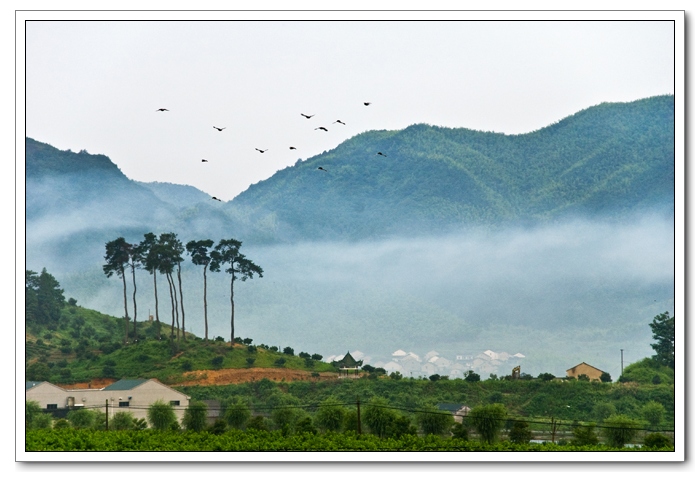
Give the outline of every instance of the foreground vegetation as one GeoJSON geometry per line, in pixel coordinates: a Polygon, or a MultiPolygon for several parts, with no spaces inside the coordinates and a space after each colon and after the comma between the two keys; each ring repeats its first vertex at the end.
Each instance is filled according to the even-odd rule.
{"type": "Polygon", "coordinates": [[[423,437],[412,435],[405,435],[398,439],[381,438],[373,434],[333,433],[314,434],[309,432],[285,435],[278,432],[232,430],[219,434],[208,432],[185,432],[133,431],[109,432],[82,429],[78,430],[31,430],[27,432],[26,451],[96,451],[100,452],[129,451],[149,452],[168,451],[206,452],[229,451],[251,452],[260,451],[360,451],[364,452],[439,451],[472,452],[554,452],[587,451],[603,452],[612,451],[673,451],[672,447],[655,448],[650,446],[617,448],[604,445],[578,446],[569,445],[502,442],[489,444],[483,442],[430,435],[423,437]]]}

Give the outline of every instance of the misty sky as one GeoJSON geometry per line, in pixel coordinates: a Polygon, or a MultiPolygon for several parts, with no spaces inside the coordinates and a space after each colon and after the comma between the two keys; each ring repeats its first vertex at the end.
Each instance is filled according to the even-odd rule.
{"type": "Polygon", "coordinates": [[[79,21],[29,21],[26,25],[26,135],[59,148],[108,155],[130,179],[188,184],[227,201],[255,183],[290,165],[333,148],[350,137],[373,129],[400,129],[416,123],[516,134],[531,132],[598,103],[630,101],[650,96],[674,93],[674,24],[670,21],[308,21],[79,21]],[[301,113],[315,116],[305,120],[301,113]],[[227,128],[219,133],[213,126],[227,128]]]}

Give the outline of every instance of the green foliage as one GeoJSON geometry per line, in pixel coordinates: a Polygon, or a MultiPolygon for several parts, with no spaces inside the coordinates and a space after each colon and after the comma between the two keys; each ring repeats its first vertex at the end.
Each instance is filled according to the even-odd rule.
{"type": "Polygon", "coordinates": [[[346,415],[347,409],[343,407],[339,399],[332,395],[321,402],[315,416],[315,424],[323,431],[341,431],[343,428],[343,423],[346,415]]]}
{"type": "MultiPolygon", "coordinates": [[[[194,432],[190,431],[99,431],[75,429],[67,431],[53,430],[31,430],[26,433],[25,448],[26,452],[121,452],[125,451],[142,452],[276,452],[284,451],[301,452],[454,452],[508,452],[523,451],[523,446],[506,441],[495,444],[486,444],[482,442],[456,438],[426,437],[406,434],[398,438],[381,438],[371,434],[338,433],[330,432],[315,434],[310,432],[290,433],[284,437],[279,431],[271,432],[262,429],[241,431],[231,430],[217,435],[209,431],[194,432]]],[[[671,447],[651,448],[616,448],[603,446],[583,447],[547,443],[543,444],[531,444],[527,446],[527,452],[579,452],[583,451],[614,452],[673,451],[671,447]]]]}
{"type": "Polygon", "coordinates": [[[669,317],[669,312],[664,312],[654,317],[650,326],[652,330],[654,340],[658,341],[650,346],[657,352],[652,358],[657,361],[662,365],[673,369],[675,365],[675,317],[669,317]]]}
{"type": "Polygon", "coordinates": [[[182,424],[186,430],[197,431],[201,431],[205,429],[207,425],[207,415],[208,407],[204,402],[198,401],[192,401],[186,409],[183,417],[182,424]]]}
{"type": "Polygon", "coordinates": [[[387,407],[387,401],[379,397],[373,397],[368,403],[361,416],[363,421],[374,435],[383,438],[388,436],[397,417],[396,413],[391,409],[387,407]]]}
{"type": "Polygon", "coordinates": [[[465,380],[468,382],[479,382],[481,379],[480,375],[472,370],[469,370],[465,375],[465,380]]]}
{"type": "Polygon", "coordinates": [[[674,369],[664,365],[659,361],[652,358],[644,358],[625,367],[624,371],[621,377],[621,381],[628,382],[635,382],[643,384],[674,384],[674,369]],[[657,379],[657,383],[653,382],[657,379]]]}
{"type": "Polygon", "coordinates": [[[454,423],[454,419],[451,413],[446,411],[439,411],[433,406],[426,404],[416,414],[417,423],[421,430],[425,434],[440,435],[444,435],[453,424],[454,423]]]}
{"type": "Polygon", "coordinates": [[[653,449],[666,448],[673,448],[673,440],[669,437],[663,434],[659,433],[651,433],[644,437],[643,444],[645,448],[653,449]]]}
{"type": "Polygon", "coordinates": [[[664,422],[666,409],[664,407],[661,403],[654,401],[648,401],[641,409],[641,413],[642,417],[646,420],[651,428],[657,428],[664,422]]]}
{"type": "Polygon", "coordinates": [[[640,427],[639,422],[625,415],[614,415],[603,420],[603,433],[608,445],[619,448],[625,444],[631,442],[638,431],[640,427]]]}
{"type": "Polygon", "coordinates": [[[132,430],[136,429],[136,424],[137,420],[132,413],[125,411],[121,411],[116,413],[109,421],[109,430],[132,430]]]}
{"type": "Polygon", "coordinates": [[[177,418],[173,408],[169,403],[162,401],[157,401],[149,406],[147,413],[147,418],[150,425],[153,429],[163,431],[168,430],[175,424],[177,424],[177,418]]]}
{"type": "Polygon", "coordinates": [[[600,381],[605,383],[609,383],[612,382],[612,378],[610,374],[607,372],[603,372],[600,377],[600,381]]]}
{"type": "Polygon", "coordinates": [[[294,349],[288,346],[283,349],[283,353],[287,355],[293,356],[294,354],[294,349]]]}
{"type": "Polygon", "coordinates": [[[473,408],[469,413],[467,418],[468,424],[474,428],[485,442],[491,444],[497,441],[501,430],[505,423],[507,412],[505,406],[499,403],[485,405],[479,405],[473,408]]]}
{"type": "Polygon", "coordinates": [[[224,419],[229,426],[236,429],[242,430],[250,419],[251,415],[251,412],[248,406],[239,399],[238,399],[227,406],[224,412],[224,419]]]}
{"type": "Polygon", "coordinates": [[[520,420],[513,422],[513,425],[509,432],[509,440],[514,443],[518,444],[522,444],[529,443],[532,437],[532,433],[529,427],[529,424],[525,421],[520,420]]]}
{"type": "Polygon", "coordinates": [[[25,270],[25,317],[27,329],[36,333],[42,328],[47,328],[52,330],[57,329],[61,314],[61,311],[65,304],[65,298],[58,282],[54,277],[43,268],[40,274],[30,270],[25,270]]]}
{"type": "Polygon", "coordinates": [[[67,419],[74,428],[97,428],[98,424],[102,422],[103,420],[102,414],[98,411],[86,409],[77,409],[69,412],[67,416],[67,419]]]}
{"type": "Polygon", "coordinates": [[[211,366],[215,369],[219,369],[223,366],[224,360],[224,356],[220,355],[219,355],[211,359],[211,366]]]}
{"type": "Polygon", "coordinates": [[[572,432],[573,436],[571,443],[575,446],[596,446],[599,442],[596,432],[596,427],[595,423],[590,423],[588,424],[579,424],[573,428],[572,432]]]}
{"type": "Polygon", "coordinates": [[[617,410],[613,402],[606,401],[601,401],[596,403],[593,407],[592,412],[593,418],[597,421],[602,421],[616,414],[617,410]]]}

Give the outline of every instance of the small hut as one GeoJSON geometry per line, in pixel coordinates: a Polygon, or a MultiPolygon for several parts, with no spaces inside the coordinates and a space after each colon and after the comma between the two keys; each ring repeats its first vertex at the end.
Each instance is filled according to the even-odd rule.
{"type": "Polygon", "coordinates": [[[356,361],[353,357],[348,351],[346,355],[340,360],[331,363],[339,369],[339,378],[359,378],[360,374],[360,368],[364,362],[360,361],[356,361]]]}

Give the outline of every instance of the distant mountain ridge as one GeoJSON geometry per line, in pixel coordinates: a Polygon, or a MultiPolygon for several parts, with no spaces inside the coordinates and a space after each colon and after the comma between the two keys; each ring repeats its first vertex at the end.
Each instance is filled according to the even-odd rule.
{"type": "Polygon", "coordinates": [[[273,239],[360,239],[398,235],[422,234],[448,229],[513,221],[538,221],[576,214],[591,216],[620,216],[637,209],[661,205],[673,210],[674,148],[673,96],[660,96],[629,103],[606,103],[582,111],[538,131],[520,135],[509,135],[419,124],[397,131],[377,131],[362,133],[340,144],[337,148],[280,171],[268,179],[253,185],[229,203],[233,211],[273,239]]]}
{"type": "MultiPolygon", "coordinates": [[[[674,154],[673,96],[659,96],[628,103],[608,103],[588,108],[542,129],[527,134],[511,135],[417,124],[398,131],[370,131],[352,137],[334,149],[299,162],[250,187],[228,203],[213,202],[209,195],[193,187],[164,183],[146,183],[129,180],[107,156],[59,150],[30,138],[26,138],[27,227],[43,219],[65,219],[62,229],[74,222],[72,231],[103,246],[106,239],[120,235],[140,237],[147,231],[174,231],[186,236],[237,236],[252,244],[314,240],[357,240],[437,233],[477,225],[545,221],[578,214],[588,216],[622,216],[634,210],[659,206],[673,212],[674,154]]],[[[62,236],[63,248],[74,249],[76,243],[62,236]]]]}

